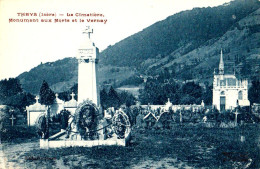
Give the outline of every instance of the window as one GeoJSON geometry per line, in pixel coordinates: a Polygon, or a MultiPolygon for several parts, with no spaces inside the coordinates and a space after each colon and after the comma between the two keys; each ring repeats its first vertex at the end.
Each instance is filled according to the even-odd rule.
{"type": "Polygon", "coordinates": [[[232,78],[228,78],[227,80],[228,86],[236,86],[236,79],[232,78]]]}
{"type": "Polygon", "coordinates": [[[238,94],[238,100],[243,100],[243,95],[242,91],[239,91],[238,94]]]}

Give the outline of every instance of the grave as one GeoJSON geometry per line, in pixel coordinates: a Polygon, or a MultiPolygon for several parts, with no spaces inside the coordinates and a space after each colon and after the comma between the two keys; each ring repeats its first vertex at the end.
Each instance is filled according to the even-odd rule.
{"type": "Polygon", "coordinates": [[[56,93],[55,95],[56,97],[53,104],[50,106],[50,117],[55,116],[55,115],[60,113],[60,111],[64,109],[64,101],[63,101],[58,98],[58,94],[56,93]]]}
{"type": "Polygon", "coordinates": [[[32,105],[28,106],[26,106],[27,114],[27,125],[30,126],[35,126],[35,125],[37,122],[40,116],[44,115],[44,117],[47,113],[47,106],[43,105],[42,105],[38,102],[39,98],[40,97],[36,96],[36,103],[32,105]]]}
{"type": "MultiPolygon", "coordinates": [[[[56,96],[55,106],[53,106],[53,110],[57,111],[58,110],[63,109],[61,115],[62,122],[61,126],[69,126],[65,129],[63,129],[59,132],[48,138],[45,138],[47,130],[45,130],[47,124],[43,118],[39,118],[38,122],[39,129],[42,139],[40,139],[40,147],[43,148],[73,147],[77,146],[88,147],[104,145],[113,145],[126,146],[130,138],[131,128],[129,119],[122,109],[116,110],[112,109],[107,111],[105,118],[100,105],[99,91],[97,83],[98,82],[97,67],[99,54],[98,49],[91,40],[90,36],[93,31],[89,26],[83,32],[84,40],[78,51],[77,60],[78,58],[78,101],[74,99],[75,93],[70,94],[72,98],[70,101],[62,103],[56,96]],[[69,111],[69,117],[63,112],[69,111]]],[[[41,110],[45,110],[43,106],[39,104],[37,99],[37,103],[28,108],[27,112],[31,114],[33,108],[37,108],[41,110]]],[[[45,113],[41,116],[48,117],[45,113]]]]}
{"type": "Polygon", "coordinates": [[[143,120],[145,123],[145,127],[147,128],[151,128],[155,125],[158,120],[156,116],[150,111],[143,119],[143,120]]]}

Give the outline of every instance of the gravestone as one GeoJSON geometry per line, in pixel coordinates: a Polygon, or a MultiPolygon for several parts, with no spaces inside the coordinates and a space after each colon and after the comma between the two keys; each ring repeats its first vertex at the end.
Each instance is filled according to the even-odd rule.
{"type": "Polygon", "coordinates": [[[60,110],[61,112],[64,108],[64,101],[63,101],[58,98],[58,94],[56,93],[55,95],[56,97],[53,104],[50,106],[50,117],[52,117],[60,113],[60,110]]]}
{"type": "Polygon", "coordinates": [[[148,128],[152,128],[154,126],[158,119],[157,118],[154,114],[150,111],[143,119],[145,123],[145,127],[148,128]]]}
{"type": "Polygon", "coordinates": [[[65,102],[63,107],[65,107],[63,108],[67,110],[72,114],[70,115],[74,115],[77,108],[78,104],[74,97],[75,97],[75,95],[72,91],[71,98],[71,100],[66,102],[65,102]]]}
{"type": "Polygon", "coordinates": [[[26,106],[27,114],[27,125],[30,126],[34,126],[36,124],[37,120],[40,116],[44,114],[45,116],[47,113],[47,108],[48,110],[47,106],[43,105],[42,105],[38,102],[39,98],[40,97],[36,96],[36,103],[32,105],[28,106],[26,106]]]}
{"type": "Polygon", "coordinates": [[[9,118],[11,121],[11,125],[13,128],[14,124],[14,120],[16,120],[16,119],[13,114],[12,114],[10,118],[9,118]]]}
{"type": "Polygon", "coordinates": [[[159,117],[157,123],[158,126],[165,129],[169,129],[170,128],[170,124],[172,121],[172,116],[170,112],[163,112],[159,117]]]}

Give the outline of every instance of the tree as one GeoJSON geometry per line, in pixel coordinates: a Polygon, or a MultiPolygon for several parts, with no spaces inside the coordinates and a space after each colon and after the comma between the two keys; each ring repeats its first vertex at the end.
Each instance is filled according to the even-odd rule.
{"type": "Polygon", "coordinates": [[[131,94],[125,91],[122,92],[118,94],[120,99],[120,103],[123,104],[124,104],[128,107],[130,107],[130,106],[135,104],[135,97],[131,94]]]}
{"type": "Polygon", "coordinates": [[[55,97],[55,96],[54,92],[50,89],[48,83],[44,80],[40,89],[40,103],[47,105],[52,105],[54,101],[55,97]]]}
{"type": "Polygon", "coordinates": [[[22,89],[19,79],[13,78],[9,78],[8,80],[6,79],[0,81],[0,96],[2,100],[2,98],[4,99],[10,96],[12,96],[22,92],[22,89]]]}
{"type": "Polygon", "coordinates": [[[0,111],[0,143],[1,145],[2,133],[4,133],[6,130],[5,125],[4,124],[6,120],[8,117],[6,109],[8,108],[5,107],[3,108],[1,108],[0,111]]]}
{"type": "Polygon", "coordinates": [[[150,103],[154,104],[155,100],[156,100],[157,94],[156,94],[159,87],[159,86],[157,87],[156,83],[151,81],[152,82],[149,82],[145,83],[145,85],[144,89],[140,89],[139,91],[140,93],[139,97],[142,103],[142,104],[146,104],[150,103]]]}
{"type": "Polygon", "coordinates": [[[206,88],[202,97],[202,99],[203,99],[205,104],[207,105],[211,105],[212,103],[213,92],[212,91],[213,87],[211,84],[210,87],[207,83],[206,86],[206,88]]]}
{"type": "Polygon", "coordinates": [[[248,97],[251,103],[251,104],[256,103],[260,103],[260,81],[255,79],[255,80],[252,81],[252,85],[249,89],[248,93],[248,97]]]}
{"type": "Polygon", "coordinates": [[[107,93],[105,89],[102,89],[100,92],[100,99],[101,105],[103,109],[107,109],[109,107],[108,104],[108,98],[109,98],[107,93]]]}
{"type": "Polygon", "coordinates": [[[10,78],[7,80],[8,79],[2,80],[0,82],[0,104],[2,104],[16,107],[22,110],[23,109],[27,106],[33,103],[34,101],[34,97],[32,94],[23,92],[19,79],[14,78],[10,78]]]}
{"type": "Polygon", "coordinates": [[[161,81],[159,82],[164,82],[164,80],[169,79],[170,79],[171,75],[168,68],[164,68],[159,74],[159,76],[157,80],[161,81]]]}
{"type": "Polygon", "coordinates": [[[182,90],[183,94],[189,96],[185,99],[183,99],[183,104],[194,104],[192,103],[200,104],[202,99],[201,97],[202,97],[203,90],[201,86],[200,85],[193,82],[187,82],[189,83],[185,83],[182,87],[182,90]]]}
{"type": "Polygon", "coordinates": [[[49,119],[50,109],[50,105],[52,105],[54,101],[55,97],[55,96],[54,92],[50,89],[48,83],[44,80],[40,89],[40,101],[43,105],[44,104],[48,106],[47,114],[46,125],[46,131],[45,138],[48,138],[49,134],[49,119]]]}
{"type": "Polygon", "coordinates": [[[247,64],[246,59],[243,63],[242,61],[242,66],[241,73],[243,77],[246,77],[252,73],[252,67],[248,62],[247,64]]]}
{"type": "Polygon", "coordinates": [[[15,95],[9,97],[5,99],[4,104],[7,105],[16,107],[22,110],[23,109],[25,109],[25,107],[30,105],[34,103],[35,99],[35,96],[29,93],[21,92],[23,93],[19,93],[15,95]]]}
{"type": "Polygon", "coordinates": [[[76,95],[74,96],[75,100],[77,100],[78,94],[78,83],[74,84],[69,90],[65,91],[64,91],[58,94],[59,99],[66,101],[67,101],[71,100],[71,96],[72,92],[76,95]]]}
{"type": "Polygon", "coordinates": [[[117,93],[113,88],[112,85],[111,87],[108,94],[108,105],[109,107],[113,107],[118,108],[120,105],[120,99],[117,93]]]}

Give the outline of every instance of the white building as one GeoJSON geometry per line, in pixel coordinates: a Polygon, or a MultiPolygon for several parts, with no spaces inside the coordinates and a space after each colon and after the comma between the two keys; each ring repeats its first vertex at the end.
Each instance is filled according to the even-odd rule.
{"type": "Polygon", "coordinates": [[[248,81],[244,79],[242,80],[237,79],[235,75],[228,74],[224,74],[224,69],[223,54],[221,49],[220,61],[219,66],[219,71],[217,75],[214,71],[213,88],[213,100],[212,105],[220,111],[227,110],[231,110],[237,107],[238,106],[250,106],[250,103],[248,99],[248,81]]]}

